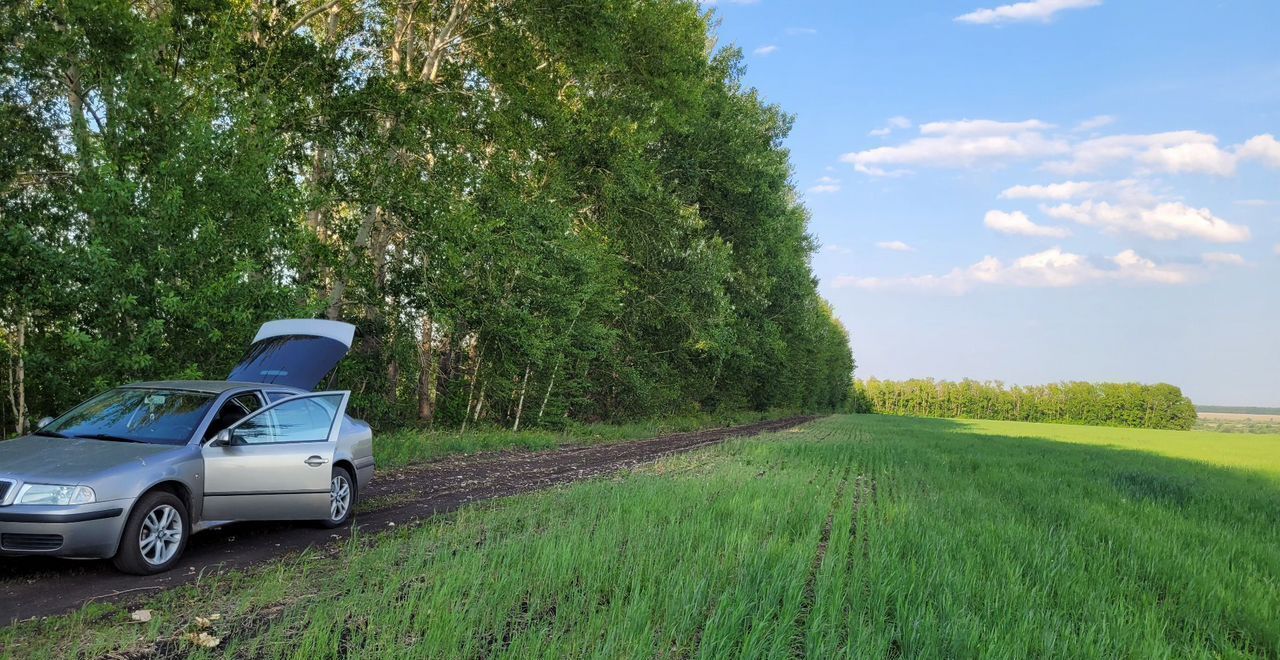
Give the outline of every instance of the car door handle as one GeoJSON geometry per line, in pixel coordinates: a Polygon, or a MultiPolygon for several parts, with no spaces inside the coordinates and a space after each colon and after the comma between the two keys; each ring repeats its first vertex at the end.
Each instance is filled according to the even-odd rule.
{"type": "Polygon", "coordinates": [[[325,464],[329,461],[318,455],[314,455],[309,457],[304,461],[308,466],[315,467],[319,467],[325,464]]]}

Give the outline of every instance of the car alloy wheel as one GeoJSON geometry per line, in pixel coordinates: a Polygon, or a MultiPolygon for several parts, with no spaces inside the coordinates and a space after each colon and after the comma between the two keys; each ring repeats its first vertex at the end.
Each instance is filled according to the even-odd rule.
{"type": "Polygon", "coordinates": [[[126,521],[120,537],[118,550],[112,560],[118,570],[137,575],[151,575],[169,570],[179,562],[191,533],[186,503],[175,494],[166,490],[153,490],[142,495],[135,504],[126,521]]]}
{"type": "Polygon", "coordinates": [[[345,471],[336,471],[331,480],[330,501],[330,520],[335,523],[345,520],[351,507],[353,490],[348,476],[345,471]]]}
{"type": "Polygon", "coordinates": [[[175,508],[167,504],[161,504],[151,510],[144,519],[139,531],[139,550],[142,557],[147,563],[156,566],[164,565],[172,559],[181,547],[183,538],[183,523],[181,515],[175,508]]]}

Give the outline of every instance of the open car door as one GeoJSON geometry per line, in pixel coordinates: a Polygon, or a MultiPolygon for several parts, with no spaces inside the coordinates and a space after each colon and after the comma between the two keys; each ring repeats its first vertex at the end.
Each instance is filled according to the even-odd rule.
{"type": "Polygon", "coordinates": [[[313,390],[329,372],[333,370],[350,349],[354,338],[355,326],[344,322],[310,319],[288,319],[267,322],[261,327],[243,360],[232,371],[227,380],[234,381],[287,385],[304,390],[313,390]]]}
{"type": "Polygon", "coordinates": [[[204,516],[206,520],[295,520],[324,519],[329,515],[331,477],[337,437],[350,394],[347,390],[304,394],[283,399],[251,414],[229,428],[225,445],[215,441],[201,447],[205,473],[204,516]]]}

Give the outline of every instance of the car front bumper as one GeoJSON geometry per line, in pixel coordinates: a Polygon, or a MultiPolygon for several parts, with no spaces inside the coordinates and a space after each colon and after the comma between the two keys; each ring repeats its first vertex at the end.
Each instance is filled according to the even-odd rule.
{"type": "Polygon", "coordinates": [[[48,506],[14,505],[0,507],[0,556],[22,556],[39,555],[84,558],[105,558],[115,555],[131,501],[117,500],[77,506],[48,506]]]}

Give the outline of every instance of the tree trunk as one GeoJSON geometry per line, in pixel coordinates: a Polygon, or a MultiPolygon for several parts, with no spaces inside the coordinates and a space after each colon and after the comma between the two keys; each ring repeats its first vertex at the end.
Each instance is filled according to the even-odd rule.
{"type": "MultiPolygon", "coordinates": [[[[474,366],[468,390],[468,400],[463,422],[462,430],[465,431],[466,424],[472,413],[472,407],[474,399],[475,387],[479,377],[479,373],[481,366],[482,354],[478,348],[478,339],[473,346],[475,350],[474,358],[474,366]]],[[[480,394],[483,398],[483,387],[480,394]]]]}
{"type": "Polygon", "coordinates": [[[436,393],[434,385],[435,359],[433,341],[433,323],[429,315],[424,315],[422,323],[422,339],[419,356],[419,389],[418,393],[419,413],[419,419],[423,421],[432,421],[435,413],[436,393]]]}
{"type": "MultiPolygon", "coordinates": [[[[380,207],[375,205],[366,212],[358,232],[350,254],[348,255],[346,272],[355,268],[362,252],[368,247],[371,234],[380,212],[380,207]]],[[[337,320],[342,317],[343,300],[347,286],[347,277],[345,273],[337,273],[328,299],[328,305],[326,311],[326,319],[337,320]]]]}
{"type": "MultiPolygon", "coordinates": [[[[482,385],[479,393],[479,397],[475,408],[473,421],[477,423],[480,418],[485,402],[485,387],[487,386],[482,385]]],[[[464,425],[462,430],[465,431],[465,418],[464,421],[464,425]]]]}
{"type": "Polygon", "coordinates": [[[388,396],[393,406],[398,400],[399,365],[393,351],[389,357],[386,370],[388,383],[388,396]]]}
{"type": "Polygon", "coordinates": [[[463,23],[467,19],[470,9],[470,3],[466,0],[455,0],[451,8],[450,15],[432,37],[419,74],[419,79],[424,82],[435,82],[439,71],[439,67],[444,59],[448,49],[460,35],[460,29],[463,23]]]}
{"type": "Polygon", "coordinates": [[[519,398],[516,409],[515,418],[512,431],[518,431],[520,423],[524,401],[531,370],[531,365],[527,365],[523,380],[520,389],[519,398]]]}
{"type": "Polygon", "coordinates": [[[15,427],[17,435],[22,435],[27,429],[27,413],[25,395],[25,346],[26,318],[20,318],[17,325],[15,335],[15,346],[16,364],[11,384],[10,401],[15,417],[15,427]]]}
{"type": "Polygon", "coordinates": [[[545,394],[538,411],[537,420],[539,424],[541,424],[555,380],[556,370],[553,370],[551,374],[545,394]]]}

